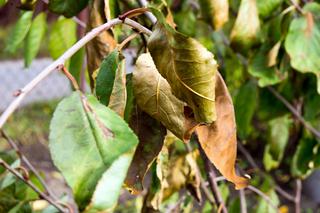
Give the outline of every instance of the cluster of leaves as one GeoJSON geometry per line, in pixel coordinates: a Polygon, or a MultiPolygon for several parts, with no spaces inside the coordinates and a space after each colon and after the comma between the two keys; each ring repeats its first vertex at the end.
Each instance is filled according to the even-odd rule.
{"type": "MultiPolygon", "coordinates": [[[[205,154],[225,178],[234,183],[237,189],[247,186],[247,180],[235,173],[237,139],[236,126],[239,138],[266,171],[270,171],[266,178],[254,177],[251,184],[259,186],[278,205],[279,199],[275,191],[275,182],[288,185],[293,178],[304,178],[320,166],[319,140],[304,128],[281,102],[269,90],[282,94],[310,124],[319,129],[320,81],[320,4],[316,2],[301,3],[301,7],[284,0],[241,0],[237,1],[219,0],[199,0],[196,6],[187,0],[175,1],[155,0],[150,10],[159,19],[147,43],[148,53],[140,54],[136,61],[136,67],[132,74],[126,74],[126,60],[118,46],[126,29],[114,28],[99,35],[86,46],[89,78],[93,94],[85,95],[78,91],[63,100],[56,109],[50,127],[50,150],[54,162],[72,189],[79,209],[86,212],[112,211],[116,204],[123,184],[135,195],[143,191],[143,179],[150,167],[153,177],[143,207],[145,211],[161,208],[161,204],[182,188],[187,188],[196,199],[201,200],[199,189],[200,173],[197,164],[198,151],[187,153],[180,141],[187,143],[194,132],[205,154]]],[[[51,27],[48,47],[53,58],[57,58],[76,41],[76,24],[70,19],[88,6],[89,18],[87,25],[89,30],[117,16],[120,12],[138,7],[133,1],[97,0],[92,1],[58,0],[49,0],[49,11],[63,15],[51,27]]],[[[21,15],[8,40],[7,50],[15,52],[24,41],[25,64],[29,65],[37,53],[46,30],[46,14],[42,13],[36,15],[31,11],[24,11],[21,15]]],[[[71,58],[68,64],[71,73],[78,81],[85,52],[83,48],[71,58]]],[[[266,202],[261,199],[255,207],[258,212],[269,212],[266,202]]],[[[230,210],[239,206],[239,198],[229,201],[230,210]]],[[[150,25],[149,21],[139,17],[140,24],[150,25]]],[[[246,169],[247,165],[243,163],[242,167],[246,169]]]]}

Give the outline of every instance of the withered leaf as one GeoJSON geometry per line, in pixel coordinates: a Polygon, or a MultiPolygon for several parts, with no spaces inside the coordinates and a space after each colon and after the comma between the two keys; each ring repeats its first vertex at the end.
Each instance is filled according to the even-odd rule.
{"type": "Polygon", "coordinates": [[[230,35],[231,43],[234,47],[239,48],[243,50],[245,50],[249,48],[257,41],[257,37],[260,30],[260,24],[257,7],[256,2],[256,0],[241,0],[241,2],[238,14],[234,25],[230,35]]]}
{"type": "Polygon", "coordinates": [[[190,129],[192,129],[192,125],[186,125],[184,117],[184,103],[178,99],[171,93],[171,89],[168,83],[158,72],[149,53],[147,53],[139,56],[137,60],[135,69],[133,72],[133,83],[134,95],[136,99],[138,105],[142,110],[146,112],[152,117],[156,119],[162,123],[162,124],[179,138],[188,140],[190,136],[190,129]]]}
{"type": "Polygon", "coordinates": [[[125,182],[126,187],[134,194],[138,194],[142,192],[143,188],[143,180],[146,173],[149,169],[152,163],[157,157],[162,148],[164,140],[166,134],[166,130],[162,124],[149,116],[148,114],[142,111],[137,107],[133,114],[131,118],[130,125],[139,139],[139,143],[134,155],[133,160],[130,166],[125,182]]]}
{"type": "Polygon", "coordinates": [[[201,146],[204,151],[209,159],[226,179],[234,183],[236,187],[236,189],[240,189],[246,187],[248,182],[245,178],[237,176],[235,169],[235,165],[237,149],[236,124],[234,109],[231,97],[225,84],[223,79],[219,73],[217,73],[216,89],[216,100],[217,120],[209,126],[204,126],[204,125],[197,127],[196,131],[201,146]]]}
{"type": "Polygon", "coordinates": [[[201,8],[201,10],[205,19],[210,23],[215,30],[217,30],[221,29],[226,22],[228,22],[229,16],[229,4],[228,0],[201,0],[199,1],[201,8]]]}
{"type": "Polygon", "coordinates": [[[183,108],[184,104],[176,98],[170,91],[170,86],[160,75],[155,67],[149,54],[143,54],[138,58],[135,70],[133,74],[133,82],[135,95],[137,103],[141,109],[148,113],[152,117],[158,120],[168,129],[179,138],[187,141],[194,130],[196,131],[202,147],[210,160],[226,179],[234,183],[239,190],[247,185],[247,180],[236,175],[235,171],[236,149],[236,127],[234,110],[232,100],[225,84],[219,73],[216,74],[217,81],[215,90],[216,95],[217,120],[210,125],[204,125],[200,126],[192,117],[186,117],[183,108]]]}
{"type": "MultiPolygon", "coordinates": [[[[88,69],[90,81],[91,88],[94,88],[94,80],[92,77],[92,75],[96,69],[100,66],[101,62],[108,54],[111,51],[115,48],[117,43],[112,35],[111,31],[104,31],[97,36],[89,42],[86,46],[87,57],[88,69]]],[[[91,3],[89,8],[90,12],[89,17],[89,21],[87,25],[88,31],[106,22],[107,22],[106,17],[104,13],[104,0],[93,0],[91,3]]]]}
{"type": "MultiPolygon", "coordinates": [[[[216,119],[214,86],[215,82],[215,73],[217,70],[217,64],[212,53],[210,52],[196,40],[186,36],[176,31],[166,23],[163,17],[158,18],[158,22],[148,42],[148,47],[154,62],[161,75],[167,80],[171,87],[173,93],[176,97],[185,102],[193,109],[195,116],[197,122],[204,123],[211,123],[216,119]]],[[[160,16],[155,9],[155,14],[160,16]]]]}

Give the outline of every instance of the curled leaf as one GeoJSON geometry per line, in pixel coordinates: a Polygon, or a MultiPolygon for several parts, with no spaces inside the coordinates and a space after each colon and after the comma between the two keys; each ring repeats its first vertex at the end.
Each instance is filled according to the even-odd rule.
{"type": "Polygon", "coordinates": [[[189,131],[192,129],[192,125],[189,126],[185,121],[184,114],[184,103],[178,99],[171,93],[171,89],[168,83],[158,72],[153,62],[152,57],[148,54],[142,54],[137,60],[135,69],[133,73],[133,83],[134,93],[138,105],[142,110],[146,112],[152,117],[159,121],[168,129],[178,137],[184,139],[188,140],[192,131],[189,131]]]}
{"type": "Polygon", "coordinates": [[[212,26],[215,30],[217,30],[221,29],[226,22],[228,22],[229,16],[229,4],[228,0],[200,0],[200,4],[202,12],[204,17],[212,26]]]}
{"type": "Polygon", "coordinates": [[[201,146],[204,151],[209,159],[226,179],[234,183],[236,187],[236,189],[240,189],[246,187],[248,183],[247,179],[239,176],[235,173],[235,165],[237,149],[236,124],[234,110],[232,101],[231,97],[223,80],[220,74],[217,72],[216,91],[216,100],[217,120],[209,126],[201,126],[197,127],[196,131],[201,146]]]}
{"type": "Polygon", "coordinates": [[[241,0],[241,2],[238,14],[234,25],[230,35],[231,43],[234,47],[238,48],[245,50],[250,48],[257,40],[257,36],[260,30],[260,23],[257,9],[256,0],[241,0]]]}
{"type": "Polygon", "coordinates": [[[212,53],[210,52],[196,40],[186,36],[176,31],[163,21],[160,20],[156,26],[148,42],[148,47],[154,62],[161,75],[167,80],[171,87],[173,93],[176,97],[185,102],[193,109],[196,121],[200,123],[211,123],[216,119],[215,106],[215,95],[214,90],[215,78],[215,74],[217,70],[217,64],[212,53]]]}
{"type": "Polygon", "coordinates": [[[130,125],[139,139],[139,143],[134,155],[133,160],[129,168],[127,176],[125,182],[126,187],[134,194],[138,194],[142,192],[143,188],[143,180],[146,173],[149,169],[152,163],[157,157],[162,148],[166,132],[166,129],[157,121],[152,118],[146,113],[137,108],[131,118],[130,125]]]}
{"type": "MultiPolygon", "coordinates": [[[[92,76],[94,72],[100,65],[102,61],[108,54],[110,52],[116,47],[116,42],[111,32],[112,31],[104,31],[90,41],[86,46],[87,57],[88,69],[90,81],[91,88],[94,88],[94,80],[92,76]]],[[[87,25],[88,31],[106,22],[107,22],[106,17],[104,13],[104,0],[95,0],[91,2],[89,9],[90,11],[89,17],[89,21],[87,25]]]]}

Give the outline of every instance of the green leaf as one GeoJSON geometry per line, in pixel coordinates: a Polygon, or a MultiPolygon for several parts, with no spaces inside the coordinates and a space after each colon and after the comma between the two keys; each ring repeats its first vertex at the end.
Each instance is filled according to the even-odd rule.
{"type": "Polygon", "coordinates": [[[249,66],[248,70],[251,75],[257,78],[258,78],[258,84],[260,87],[264,87],[269,85],[273,85],[278,83],[282,81],[287,77],[287,73],[285,67],[281,67],[279,68],[276,66],[269,67],[268,64],[268,57],[266,57],[266,56],[270,50],[267,45],[263,45],[253,57],[249,62],[249,66]]]}
{"type": "Polygon", "coordinates": [[[7,3],[7,0],[0,0],[0,7],[1,7],[7,3]]]}
{"type": "Polygon", "coordinates": [[[75,43],[77,39],[76,36],[76,23],[71,19],[66,19],[62,17],[60,17],[53,25],[51,31],[50,30],[50,35],[48,47],[49,51],[50,54],[53,59],[57,59],[59,57],[75,43]]]}
{"type": "Polygon", "coordinates": [[[311,174],[313,170],[319,167],[320,165],[320,145],[315,138],[303,137],[300,141],[292,160],[291,165],[291,172],[294,177],[297,177],[304,178],[311,174]]]}
{"type": "Polygon", "coordinates": [[[31,11],[26,11],[28,12],[23,12],[18,20],[15,25],[13,29],[10,33],[6,42],[6,45],[5,50],[9,52],[10,53],[15,53],[19,46],[22,42],[26,36],[28,32],[32,22],[32,16],[33,12],[31,11]]]}
{"type": "Polygon", "coordinates": [[[96,85],[95,90],[98,100],[103,104],[108,106],[115,83],[115,78],[116,80],[117,73],[122,73],[124,68],[125,68],[125,61],[123,55],[119,52],[120,51],[116,49],[110,53],[103,61],[100,67],[96,80],[96,85]]]}
{"type": "Polygon", "coordinates": [[[113,208],[119,195],[120,186],[119,182],[123,182],[136,147],[138,143],[138,139],[132,131],[127,125],[118,115],[108,108],[104,106],[93,96],[85,96],[75,91],[72,95],[64,99],[57,107],[50,125],[50,150],[54,163],[64,176],[68,184],[72,188],[75,199],[80,209],[83,210],[91,201],[90,208],[95,209],[109,209],[113,208]],[[114,180],[112,177],[116,169],[117,171],[117,180],[114,182],[109,182],[110,178],[114,180]],[[101,192],[106,190],[107,185],[108,193],[106,198],[101,197],[101,192]],[[108,199],[102,207],[99,199],[108,199]],[[119,172],[116,167],[121,168],[119,172]]]}
{"type": "Polygon", "coordinates": [[[153,11],[158,17],[158,23],[148,41],[148,47],[154,62],[161,75],[167,80],[171,87],[173,93],[176,97],[185,102],[192,108],[197,122],[207,123],[211,123],[216,120],[215,105],[215,74],[217,70],[217,64],[212,53],[210,52],[197,41],[176,31],[165,22],[159,13],[159,11],[153,10],[153,11]]]}
{"type": "Polygon", "coordinates": [[[72,17],[76,15],[87,6],[89,0],[49,0],[49,10],[50,10],[55,13],[62,14],[66,17],[68,18],[72,17]]]}
{"type": "Polygon", "coordinates": [[[268,143],[266,147],[265,148],[263,160],[264,165],[267,171],[278,167],[281,162],[286,146],[288,142],[290,133],[290,129],[292,122],[288,114],[283,116],[279,117],[268,122],[269,126],[268,143]]]}
{"type": "Polygon", "coordinates": [[[320,5],[316,3],[308,4],[304,7],[305,15],[295,19],[291,22],[289,30],[285,40],[285,48],[291,59],[290,63],[293,68],[303,73],[309,72],[314,73],[317,77],[318,83],[317,90],[319,94],[320,92],[320,33],[320,21],[319,17],[317,17],[320,12],[320,5]]]}
{"type": "Polygon", "coordinates": [[[46,14],[44,13],[40,13],[33,21],[25,41],[24,56],[25,66],[28,67],[36,56],[40,48],[41,42],[45,34],[46,28],[46,14]]]}
{"type": "Polygon", "coordinates": [[[270,16],[279,6],[283,1],[284,0],[257,0],[257,5],[260,17],[264,18],[270,16]]]}
{"type": "Polygon", "coordinates": [[[84,59],[85,54],[85,50],[86,49],[82,48],[76,52],[70,59],[69,69],[68,69],[69,71],[79,84],[80,84],[81,71],[82,71],[84,63],[85,57],[84,59]]]}
{"type": "Polygon", "coordinates": [[[259,34],[260,28],[260,23],[256,4],[256,0],[241,0],[241,2],[237,17],[235,23],[233,27],[230,35],[231,45],[238,49],[239,50],[244,50],[242,51],[249,49],[253,44],[257,42],[258,32],[259,34]]]}
{"type": "Polygon", "coordinates": [[[251,125],[251,121],[257,106],[258,92],[257,86],[254,82],[250,81],[242,86],[241,87],[236,97],[235,102],[235,113],[239,136],[241,139],[245,139],[248,135],[252,129],[251,125]]]}

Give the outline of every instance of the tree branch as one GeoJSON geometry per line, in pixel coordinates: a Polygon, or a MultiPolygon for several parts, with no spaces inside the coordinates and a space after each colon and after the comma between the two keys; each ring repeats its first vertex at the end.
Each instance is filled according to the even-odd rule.
{"type": "Polygon", "coordinates": [[[239,192],[240,197],[241,213],[247,213],[247,206],[246,201],[245,194],[243,189],[240,189],[239,192]]]}
{"type": "MultiPolygon", "coordinates": [[[[148,11],[144,13],[147,17],[152,23],[153,25],[157,22],[157,18],[150,12],[148,11]]],[[[139,5],[142,7],[147,7],[148,2],[145,0],[138,0],[139,5]]]]}
{"type": "Polygon", "coordinates": [[[295,213],[300,213],[301,211],[301,198],[302,184],[300,179],[297,179],[296,182],[296,188],[295,203],[295,213]]]}
{"type": "Polygon", "coordinates": [[[45,182],[41,176],[38,172],[30,162],[20,150],[19,148],[13,140],[2,130],[0,132],[2,137],[4,138],[15,151],[21,160],[36,177],[40,182],[46,191],[46,193],[50,196],[55,200],[58,200],[55,195],[50,188],[45,182]]]}
{"type": "Polygon", "coordinates": [[[47,201],[56,208],[60,211],[63,212],[67,212],[65,209],[58,204],[49,196],[44,193],[33,184],[30,180],[26,180],[19,172],[14,169],[10,167],[10,165],[5,162],[1,157],[0,159],[0,165],[1,165],[15,176],[25,183],[26,184],[31,188],[37,193],[39,194],[39,196],[47,201]]]}
{"type": "Polygon", "coordinates": [[[255,187],[251,185],[248,185],[247,188],[248,189],[254,192],[260,196],[273,208],[277,211],[278,211],[278,207],[275,205],[273,203],[269,196],[268,196],[264,193],[255,187]]]}
{"type": "Polygon", "coordinates": [[[320,132],[308,123],[306,121],[294,107],[279,93],[273,88],[269,86],[270,87],[267,87],[270,92],[280,101],[288,108],[291,112],[303,125],[303,126],[316,136],[316,137],[320,139],[320,132]]]}
{"type": "Polygon", "coordinates": [[[23,88],[19,90],[17,97],[13,100],[9,106],[3,113],[0,118],[0,130],[11,115],[18,107],[27,94],[36,86],[50,74],[55,70],[56,70],[59,65],[64,64],[66,60],[70,58],[73,55],[81,48],[99,34],[104,31],[116,25],[123,23],[132,27],[136,29],[140,32],[151,36],[151,31],[138,23],[128,18],[121,20],[119,18],[115,18],[102,25],[99,26],[93,29],[88,33],[69,49],[61,56],[47,67],[30,82],[23,88]]]}

